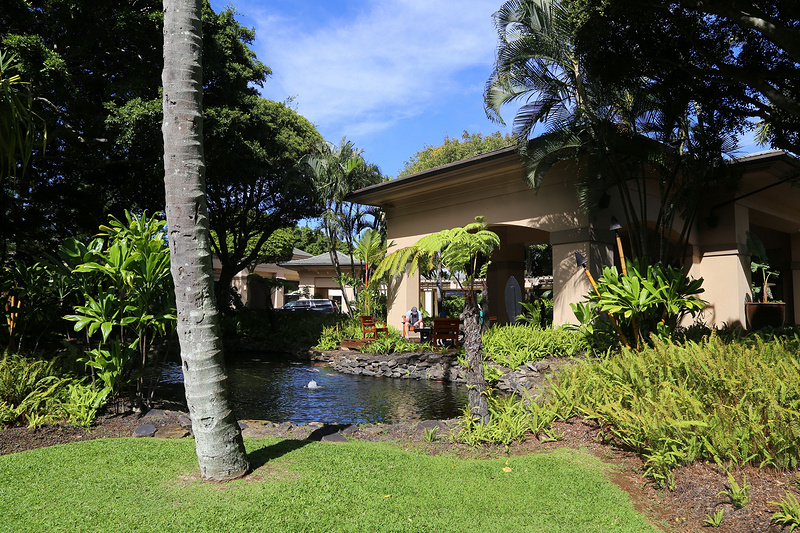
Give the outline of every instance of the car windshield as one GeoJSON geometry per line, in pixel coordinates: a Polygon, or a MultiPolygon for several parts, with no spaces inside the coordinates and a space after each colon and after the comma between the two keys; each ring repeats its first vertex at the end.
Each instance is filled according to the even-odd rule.
{"type": "Polygon", "coordinates": [[[306,307],[308,306],[307,302],[301,301],[293,301],[285,304],[283,307],[288,308],[306,307]]]}

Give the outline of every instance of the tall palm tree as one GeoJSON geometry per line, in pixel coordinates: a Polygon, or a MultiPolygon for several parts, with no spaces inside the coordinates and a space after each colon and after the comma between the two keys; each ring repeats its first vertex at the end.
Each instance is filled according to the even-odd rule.
{"type": "Polygon", "coordinates": [[[719,178],[724,165],[720,165],[721,153],[728,147],[710,122],[705,124],[704,112],[688,101],[662,102],[650,95],[646,89],[648,80],[626,88],[602,86],[588,76],[574,45],[575,28],[564,0],[508,0],[494,15],[499,41],[495,67],[485,87],[485,108],[489,118],[502,122],[501,107],[512,102],[523,102],[514,120],[514,131],[530,185],[538,188],[547,171],[559,161],[574,160],[580,163],[579,200],[592,216],[608,188],[617,190],[622,203],[634,254],[660,260],[668,259],[673,223],[678,214],[684,221],[678,250],[683,253],[702,189],[719,178]],[[646,197],[656,193],[660,199],[660,208],[656,218],[656,239],[651,239],[646,208],[646,197]],[[536,137],[537,127],[544,131],[536,137]]]}
{"type": "Polygon", "coordinates": [[[201,0],[164,0],[163,126],[166,203],[166,211],[172,271],[176,296],[177,328],[180,344],[186,398],[192,422],[201,474],[204,480],[225,481],[243,476],[249,468],[240,429],[229,405],[227,394],[227,379],[219,328],[219,317],[214,296],[204,173],[202,95],[202,49],[201,0]]]}
{"type": "Polygon", "coordinates": [[[345,289],[345,282],[337,253],[339,243],[344,242],[350,258],[350,277],[354,283],[354,291],[358,291],[354,261],[355,241],[364,213],[358,205],[345,200],[348,194],[358,189],[381,181],[382,177],[378,167],[365,162],[362,151],[344,137],[338,146],[326,141],[318,145],[315,153],[304,156],[301,161],[311,169],[313,182],[323,209],[322,220],[331,258],[337,273],[337,277],[347,308],[351,308],[345,289]]]}

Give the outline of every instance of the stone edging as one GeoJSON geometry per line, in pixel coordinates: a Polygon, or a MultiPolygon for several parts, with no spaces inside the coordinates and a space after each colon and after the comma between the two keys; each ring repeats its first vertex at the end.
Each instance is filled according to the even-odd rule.
{"type": "MultiPolygon", "coordinates": [[[[312,360],[330,363],[336,371],[347,374],[404,379],[424,379],[460,383],[465,383],[464,371],[459,364],[455,354],[444,354],[432,352],[409,353],[386,355],[365,354],[345,350],[321,351],[311,349],[309,353],[312,360]]],[[[541,394],[543,387],[549,378],[553,377],[553,367],[565,361],[539,361],[528,363],[515,370],[491,363],[487,364],[499,370],[502,375],[495,387],[506,392],[528,393],[535,397],[541,394]]]]}

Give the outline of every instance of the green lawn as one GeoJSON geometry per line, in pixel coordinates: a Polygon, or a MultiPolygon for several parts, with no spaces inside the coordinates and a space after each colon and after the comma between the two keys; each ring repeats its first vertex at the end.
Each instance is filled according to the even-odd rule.
{"type": "Polygon", "coordinates": [[[599,532],[658,531],[633,509],[626,495],[603,476],[608,467],[586,453],[564,449],[553,453],[487,460],[467,460],[405,451],[396,445],[370,442],[326,443],[263,438],[245,441],[256,472],[252,477],[222,485],[199,481],[193,440],[119,439],[96,440],[29,451],[0,457],[0,531],[18,532],[239,531],[313,532],[330,531],[486,532],[490,531],[599,532]]]}

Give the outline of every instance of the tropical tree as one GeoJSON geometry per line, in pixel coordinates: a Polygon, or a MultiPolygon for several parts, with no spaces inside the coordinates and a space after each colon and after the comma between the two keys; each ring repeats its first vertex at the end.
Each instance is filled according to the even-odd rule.
{"type": "Polygon", "coordinates": [[[286,105],[261,98],[246,98],[235,108],[215,108],[204,114],[213,127],[205,136],[208,148],[208,190],[209,222],[213,235],[212,250],[222,265],[216,287],[217,302],[223,312],[229,310],[231,283],[234,277],[245,268],[255,263],[257,258],[270,255],[262,250],[276,230],[295,224],[298,220],[318,216],[320,209],[307,165],[297,165],[297,161],[322,139],[312,124],[286,105]]]}
{"type": "MultiPolygon", "coordinates": [[[[29,83],[22,80],[21,76],[15,72],[18,68],[14,56],[0,49],[0,212],[5,220],[4,225],[14,224],[19,216],[19,208],[26,200],[24,178],[37,140],[37,136],[41,134],[43,146],[46,138],[46,126],[42,120],[33,110],[33,98],[28,90],[29,83]]],[[[0,264],[4,264],[8,253],[9,234],[3,230],[0,234],[0,264]]]]}
{"type": "Polygon", "coordinates": [[[176,293],[177,328],[180,345],[186,398],[192,422],[201,474],[204,480],[225,481],[243,476],[249,468],[240,430],[227,397],[227,378],[220,335],[219,315],[215,301],[204,175],[202,93],[202,45],[201,0],[164,0],[163,126],[166,208],[172,275],[176,293]]]}
{"type": "Polygon", "coordinates": [[[500,244],[499,236],[488,229],[484,217],[477,216],[474,222],[462,227],[443,230],[424,237],[411,246],[397,250],[386,256],[374,274],[379,277],[385,273],[397,275],[407,271],[412,275],[420,268],[433,268],[434,256],[438,254],[442,265],[458,283],[465,296],[465,304],[461,317],[464,329],[464,346],[467,360],[466,377],[470,411],[474,419],[486,425],[489,421],[487,390],[484,372],[480,314],[477,299],[478,291],[475,286],[476,279],[485,278],[491,255],[500,244]]]}
{"type": "Polygon", "coordinates": [[[800,88],[797,83],[800,60],[800,17],[796,0],[643,0],[571,0],[572,17],[576,22],[576,44],[584,64],[591,73],[609,85],[641,86],[663,98],[683,98],[687,93],[705,109],[714,111],[734,129],[750,129],[755,120],[761,141],[796,154],[800,153],[800,88]]]}
{"type": "Polygon", "coordinates": [[[421,172],[425,170],[456,162],[485,153],[516,144],[514,138],[509,134],[502,135],[499,131],[485,136],[480,133],[471,134],[465,129],[460,139],[446,135],[443,144],[436,146],[428,145],[418,151],[404,164],[404,169],[397,175],[400,177],[421,172]]]}
{"type": "MultiPolygon", "coordinates": [[[[385,239],[378,230],[367,228],[361,235],[356,244],[354,256],[364,262],[364,275],[363,280],[358,280],[362,287],[358,294],[359,312],[364,315],[376,315],[376,308],[381,298],[380,286],[383,281],[382,277],[375,276],[375,270],[387,253],[387,244],[385,239]]],[[[380,315],[385,315],[385,308],[380,315]]]]}
{"type": "Polygon", "coordinates": [[[338,146],[326,141],[318,144],[314,153],[304,156],[301,163],[310,167],[315,190],[322,209],[322,226],[328,241],[328,250],[337,274],[337,279],[347,308],[351,307],[345,288],[348,283],[358,291],[354,260],[355,254],[355,241],[361,226],[364,214],[359,205],[346,200],[347,195],[356,190],[382,181],[382,175],[377,167],[366,162],[363,157],[363,151],[355,147],[354,143],[343,138],[338,146]],[[350,258],[350,271],[348,275],[343,272],[337,253],[340,243],[344,245],[350,258]]]}
{"type": "Polygon", "coordinates": [[[523,101],[514,120],[514,130],[531,186],[538,187],[547,171],[560,161],[573,160],[579,165],[579,200],[588,213],[593,216],[607,190],[616,190],[622,202],[634,255],[663,260],[685,253],[688,236],[702,191],[714,183],[724,181],[726,166],[722,164],[722,154],[733,145],[726,143],[725,124],[715,115],[695,105],[691,99],[660,100],[642,89],[607,87],[587,74],[574,43],[575,24],[569,13],[567,0],[509,0],[494,15],[499,38],[496,66],[485,88],[485,103],[488,117],[502,122],[500,111],[504,104],[523,101]],[[646,198],[654,193],[659,199],[655,233],[650,229],[646,198]],[[683,224],[677,249],[671,249],[673,228],[679,216],[683,224]]]}

